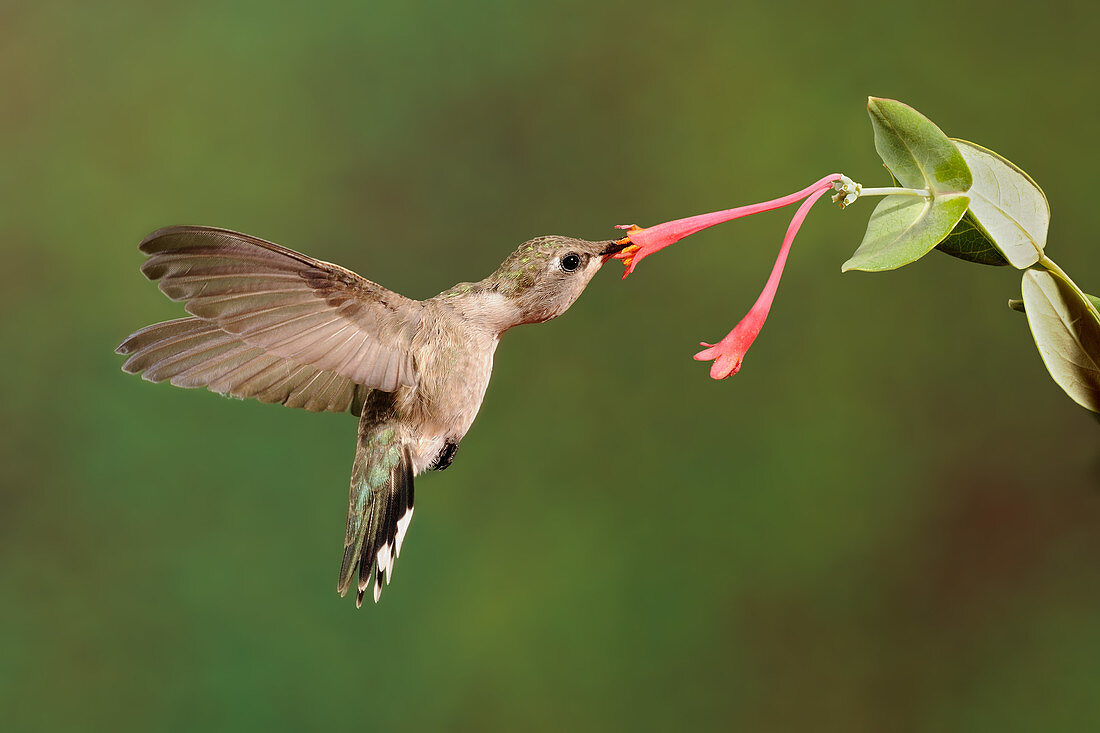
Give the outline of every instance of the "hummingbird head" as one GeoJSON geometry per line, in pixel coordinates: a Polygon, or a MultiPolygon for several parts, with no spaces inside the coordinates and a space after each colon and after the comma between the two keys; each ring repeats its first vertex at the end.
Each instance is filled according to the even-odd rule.
{"type": "Polygon", "coordinates": [[[484,283],[490,291],[498,293],[506,298],[515,314],[509,326],[529,323],[541,323],[561,315],[574,303],[605,261],[625,246],[612,240],[594,242],[559,236],[543,236],[528,241],[518,247],[484,283]]]}

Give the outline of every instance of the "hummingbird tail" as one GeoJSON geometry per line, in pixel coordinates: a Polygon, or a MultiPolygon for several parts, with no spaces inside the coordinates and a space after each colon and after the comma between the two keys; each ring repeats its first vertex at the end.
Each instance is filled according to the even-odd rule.
{"type": "Polygon", "coordinates": [[[413,470],[407,446],[403,442],[397,424],[361,424],[351,482],[344,554],[337,588],[341,596],[345,595],[357,574],[356,606],[361,607],[365,591],[372,583],[372,568],[376,571],[373,576],[373,599],[379,601],[384,578],[387,585],[392,577],[395,562],[413,514],[413,470]]]}

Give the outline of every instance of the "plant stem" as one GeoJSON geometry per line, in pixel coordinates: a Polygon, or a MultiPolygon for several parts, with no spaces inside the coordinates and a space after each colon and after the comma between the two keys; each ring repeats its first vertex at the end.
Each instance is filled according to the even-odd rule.
{"type": "Polygon", "coordinates": [[[1100,312],[1091,300],[1071,278],[1052,260],[1044,253],[1039,259],[1038,264],[1061,279],[1072,288],[1086,305],[1096,321],[1100,324],[1100,312]]]}
{"type": "Polygon", "coordinates": [[[869,188],[865,187],[860,190],[860,196],[877,196],[900,195],[917,196],[926,198],[930,197],[929,191],[925,189],[919,189],[896,187],[887,187],[869,188]]]}
{"type": "Polygon", "coordinates": [[[902,195],[921,197],[927,199],[932,197],[931,191],[924,189],[897,187],[865,187],[845,175],[841,175],[833,182],[832,187],[836,192],[832,198],[833,202],[838,204],[842,210],[863,196],[879,196],[902,195]]]}

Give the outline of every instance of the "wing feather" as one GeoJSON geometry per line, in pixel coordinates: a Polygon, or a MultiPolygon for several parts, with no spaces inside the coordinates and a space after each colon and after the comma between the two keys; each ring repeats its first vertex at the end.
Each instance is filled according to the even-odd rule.
{"type": "Polygon", "coordinates": [[[385,391],[416,384],[417,375],[410,348],[421,319],[423,304],[396,294],[348,270],[244,234],[207,227],[173,227],[152,233],[139,246],[149,257],[141,269],[171,299],[185,302],[188,312],[239,338],[241,342],[270,354],[337,374],[357,384],[385,391]]]}
{"type": "Polygon", "coordinates": [[[352,412],[358,415],[369,388],[355,383],[339,373],[323,370],[308,364],[299,364],[243,342],[239,336],[221,330],[213,323],[194,317],[189,317],[148,326],[130,336],[117,350],[129,356],[122,369],[154,382],[167,381],[176,386],[187,388],[205,387],[215,392],[240,398],[253,398],[270,403],[280,403],[313,411],[352,412]]]}

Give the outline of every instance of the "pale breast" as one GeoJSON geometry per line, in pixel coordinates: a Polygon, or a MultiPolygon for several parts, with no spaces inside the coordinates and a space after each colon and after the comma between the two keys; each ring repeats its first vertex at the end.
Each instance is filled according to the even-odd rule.
{"type": "Polygon", "coordinates": [[[447,308],[427,312],[414,339],[412,351],[416,363],[418,378],[416,387],[403,389],[396,395],[399,411],[419,432],[416,463],[429,464],[447,441],[459,442],[470,427],[481,405],[491,376],[494,354],[498,340],[497,335],[474,328],[447,308]]]}

